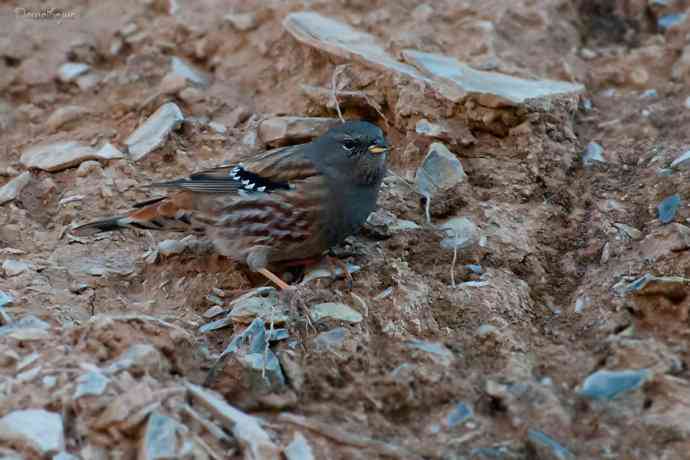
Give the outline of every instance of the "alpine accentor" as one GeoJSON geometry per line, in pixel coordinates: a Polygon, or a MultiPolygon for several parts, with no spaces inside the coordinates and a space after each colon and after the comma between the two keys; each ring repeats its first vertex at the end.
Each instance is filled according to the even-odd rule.
{"type": "Polygon", "coordinates": [[[218,252],[248,265],[251,270],[261,273],[283,289],[288,285],[266,268],[271,263],[319,257],[330,248],[356,232],[375,208],[379,189],[386,170],[386,153],[389,147],[380,128],[366,121],[348,121],[332,128],[325,134],[308,143],[274,149],[234,164],[199,172],[185,178],[152,185],[171,190],[170,194],[134,206],[134,210],[126,214],[82,225],[72,230],[75,235],[86,235],[129,227],[144,229],[202,232],[211,240],[218,252]]]}

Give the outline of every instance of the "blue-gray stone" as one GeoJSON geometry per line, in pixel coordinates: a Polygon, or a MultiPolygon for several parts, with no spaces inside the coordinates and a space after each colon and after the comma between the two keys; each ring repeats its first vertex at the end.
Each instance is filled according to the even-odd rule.
{"type": "Polygon", "coordinates": [[[177,450],[177,435],[178,423],[172,418],[161,414],[155,410],[149,417],[145,432],[142,448],[142,458],[152,459],[175,458],[179,456],[177,450]]]}
{"type": "Polygon", "coordinates": [[[447,416],[447,424],[449,428],[451,428],[459,424],[461,424],[471,419],[474,415],[471,406],[461,402],[455,406],[447,416]]]}
{"type": "Polygon", "coordinates": [[[347,330],[342,327],[338,327],[322,333],[315,337],[314,342],[319,346],[325,348],[336,348],[340,347],[343,343],[347,335],[347,330]]]}
{"type": "Polygon", "coordinates": [[[593,107],[591,99],[587,98],[586,98],[581,101],[581,108],[586,112],[592,111],[593,107]]]}
{"type": "Polygon", "coordinates": [[[673,221],[679,208],[681,203],[681,199],[679,195],[675,194],[664,199],[657,207],[657,212],[659,220],[663,224],[667,224],[673,221]]]}
{"type": "Polygon", "coordinates": [[[465,267],[473,273],[476,274],[481,275],[483,272],[482,266],[478,264],[466,264],[465,267]]]}
{"type": "Polygon", "coordinates": [[[530,429],[528,432],[528,440],[532,447],[539,452],[542,451],[547,451],[550,455],[544,457],[557,460],[575,460],[576,458],[574,454],[554,440],[554,439],[540,431],[530,429]]]}
{"type": "Polygon", "coordinates": [[[10,304],[14,300],[12,296],[2,291],[0,291],[0,308],[4,307],[6,305],[10,304]]]}
{"type": "Polygon", "coordinates": [[[690,164],[690,150],[688,150],[671,162],[673,163],[670,164],[670,168],[676,169],[683,168],[687,168],[690,164]]]}
{"type": "Polygon", "coordinates": [[[650,98],[657,97],[658,94],[656,89],[647,89],[649,90],[645,90],[641,95],[642,98],[650,98]]]}
{"type": "Polygon", "coordinates": [[[590,142],[587,146],[585,151],[583,155],[583,165],[587,166],[591,165],[596,162],[605,163],[606,161],[603,156],[603,147],[599,144],[595,142],[590,142]]]}
{"type": "Polygon", "coordinates": [[[684,21],[687,17],[687,13],[673,13],[671,14],[663,15],[658,19],[657,23],[659,28],[664,31],[684,21]]]}
{"type": "Polygon", "coordinates": [[[273,330],[270,335],[269,340],[272,342],[285,340],[289,338],[289,331],[285,328],[279,328],[273,330]]]}
{"type": "Polygon", "coordinates": [[[475,448],[470,451],[470,459],[475,460],[517,460],[526,458],[523,452],[519,452],[512,448],[504,446],[500,446],[496,447],[485,447],[475,448]]]}
{"type": "Polygon", "coordinates": [[[664,295],[672,297],[682,296],[686,290],[689,283],[690,279],[678,276],[668,276],[658,277],[647,273],[642,276],[627,284],[623,281],[616,284],[613,288],[619,295],[642,295],[646,294],[655,295],[664,295]]]}
{"type": "Polygon", "coordinates": [[[586,378],[579,393],[582,396],[597,400],[610,400],[623,393],[640,388],[644,383],[652,377],[652,372],[647,369],[642,369],[638,370],[629,370],[615,371],[601,370],[592,374],[586,378]]]}

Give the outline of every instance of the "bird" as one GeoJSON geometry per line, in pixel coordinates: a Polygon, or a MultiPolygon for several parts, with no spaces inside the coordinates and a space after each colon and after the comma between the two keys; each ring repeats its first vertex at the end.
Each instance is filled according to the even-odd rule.
{"type": "Polygon", "coordinates": [[[363,120],[341,122],[310,142],[271,149],[237,162],[194,173],[187,177],[148,185],[154,188],[167,190],[166,195],[133,205],[131,212],[77,226],[70,231],[74,236],[84,236],[126,228],[186,232],[206,235],[218,253],[246,265],[250,270],[261,274],[281,289],[287,289],[289,285],[269,269],[271,264],[320,258],[331,248],[343,242],[347,237],[356,233],[376,207],[381,184],[385,175],[389,145],[382,130],[374,124],[363,120]]]}

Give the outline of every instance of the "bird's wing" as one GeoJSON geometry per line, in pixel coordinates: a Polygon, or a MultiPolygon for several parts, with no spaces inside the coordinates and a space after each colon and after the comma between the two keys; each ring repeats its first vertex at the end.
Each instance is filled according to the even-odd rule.
{"type": "Polygon", "coordinates": [[[194,192],[211,193],[230,193],[242,190],[247,191],[269,192],[289,189],[299,182],[320,175],[313,162],[304,155],[304,144],[284,147],[268,151],[256,156],[235,164],[221,166],[195,173],[186,178],[161,183],[153,184],[152,187],[189,190],[194,192]]]}

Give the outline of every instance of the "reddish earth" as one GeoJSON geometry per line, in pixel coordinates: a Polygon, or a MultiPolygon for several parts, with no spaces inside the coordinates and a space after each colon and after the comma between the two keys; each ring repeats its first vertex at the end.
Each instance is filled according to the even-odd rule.
{"type": "MultiPolygon", "coordinates": [[[[273,458],[301,432],[317,458],[685,459],[690,455],[690,399],[688,297],[690,219],[687,165],[668,166],[690,148],[690,18],[679,17],[668,29],[659,24],[687,11],[687,1],[437,1],[233,1],[131,0],[122,2],[25,2],[0,5],[0,187],[27,170],[19,158],[31,145],[72,140],[95,148],[109,142],[124,152],[126,138],[165,102],[176,102],[187,119],[160,148],[139,162],[117,159],[50,172],[32,168],[29,183],[0,212],[0,291],[14,298],[0,317],[0,418],[24,409],[44,409],[62,416],[64,450],[80,458],[169,458],[146,449],[154,412],[177,422],[175,458],[273,458]],[[338,78],[342,105],[344,118],[367,118],[381,125],[394,148],[382,194],[379,208],[418,225],[406,230],[368,228],[337,251],[345,261],[361,266],[350,289],[345,281],[320,280],[299,288],[295,298],[280,298],[290,338],[272,345],[288,381],[268,388],[237,361],[227,364],[210,384],[227,402],[260,419],[276,452],[254,453],[232,424],[191,396],[188,383],[202,385],[221,351],[251,322],[245,318],[208,334],[200,332],[207,310],[265,282],[213,252],[193,251],[155,257],[159,241],[183,236],[131,231],[78,241],[66,233],[73,224],[117,212],[151,196],[145,183],[177,177],[265,148],[256,130],[262,121],[275,116],[337,117],[327,96],[309,96],[302,84],[330,89],[334,71],[345,62],[338,78]],[[582,83],[587,89],[578,96],[514,108],[492,108],[456,103],[421,90],[413,81],[305,46],[282,27],[287,13],[309,9],[376,36],[396,59],[408,48],[449,55],[478,68],[525,78],[544,78],[582,83]],[[467,172],[467,180],[435,197],[429,205],[432,224],[463,216],[476,223],[481,240],[458,252],[452,280],[453,251],[440,246],[444,235],[425,219],[423,200],[414,188],[414,175],[433,140],[414,131],[419,119],[448,123],[457,142],[446,141],[467,172]],[[581,392],[585,378],[599,370],[649,372],[641,383],[609,400],[594,400],[581,392]],[[307,326],[304,310],[322,302],[344,302],[364,317],[355,323],[324,319],[307,326]],[[207,87],[167,79],[171,56],[181,57],[211,78],[207,87]],[[97,367],[108,375],[109,385],[98,394],[75,397],[79,377],[97,367]],[[66,62],[87,63],[94,81],[60,82],[57,70],[66,62]],[[680,278],[626,294],[619,288],[646,274],[680,278]],[[656,205],[677,193],[681,203],[669,224],[659,221],[656,205]],[[590,141],[602,145],[604,161],[584,166],[582,155],[590,141]],[[75,118],[58,124],[50,114],[69,105],[83,108],[75,118]],[[49,324],[15,330],[1,329],[31,315],[49,324]],[[449,424],[460,402],[473,412],[468,419],[449,424]],[[31,16],[47,7],[69,13],[61,19],[31,16]],[[133,345],[149,345],[132,362],[121,364],[133,345]],[[424,340],[437,354],[415,348],[413,340],[424,340]],[[231,24],[228,13],[248,13],[231,24]],[[469,264],[481,264],[482,275],[473,273],[469,264]],[[224,125],[225,131],[212,129],[208,120],[224,125]]],[[[55,450],[41,451],[21,440],[0,441],[2,458],[51,458],[55,450]]]]}

